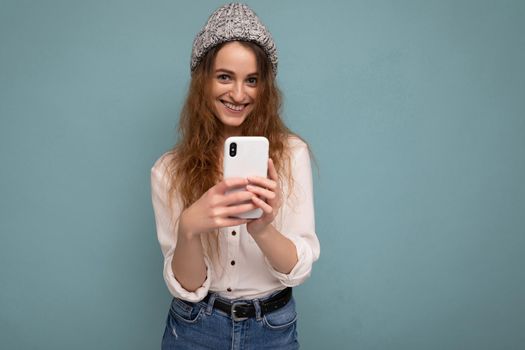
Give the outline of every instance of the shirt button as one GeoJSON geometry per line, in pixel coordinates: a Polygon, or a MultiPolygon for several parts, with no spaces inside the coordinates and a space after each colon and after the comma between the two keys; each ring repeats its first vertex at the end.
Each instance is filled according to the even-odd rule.
{"type": "Polygon", "coordinates": [[[231,288],[227,288],[227,291],[230,292],[233,290],[231,288]]]}
{"type": "Polygon", "coordinates": [[[231,262],[232,267],[234,264],[235,266],[235,262],[233,259],[231,262]]]}
{"type": "Polygon", "coordinates": [[[234,237],[236,235],[236,231],[233,231],[231,232],[234,237]]]}

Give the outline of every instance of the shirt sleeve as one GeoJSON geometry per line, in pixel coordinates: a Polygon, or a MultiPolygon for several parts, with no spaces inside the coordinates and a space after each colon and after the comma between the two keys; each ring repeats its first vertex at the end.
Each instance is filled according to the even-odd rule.
{"type": "Polygon", "coordinates": [[[311,169],[310,158],[307,146],[302,142],[297,146],[293,148],[291,161],[293,182],[290,193],[285,192],[280,214],[281,218],[280,232],[294,243],[297,253],[298,261],[292,270],[289,274],[284,274],[274,269],[266,257],[265,260],[271,274],[277,278],[284,286],[293,287],[302,283],[310,276],[313,263],[319,258],[320,252],[320,244],[315,232],[314,204],[313,199],[313,187],[311,169]]]}
{"type": "Polygon", "coordinates": [[[197,302],[203,299],[207,294],[210,288],[212,271],[211,264],[207,257],[204,258],[207,271],[207,275],[203,285],[193,292],[184,289],[174,276],[171,266],[171,264],[176,246],[178,229],[178,221],[181,211],[181,204],[178,198],[173,202],[173,217],[168,206],[168,183],[162,156],[151,169],[151,185],[152,201],[156,225],[157,236],[164,259],[163,276],[168,289],[172,295],[178,298],[192,302],[197,302]]]}

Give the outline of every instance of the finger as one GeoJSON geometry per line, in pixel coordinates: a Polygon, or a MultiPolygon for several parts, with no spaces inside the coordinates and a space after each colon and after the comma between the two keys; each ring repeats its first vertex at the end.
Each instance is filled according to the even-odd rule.
{"type": "Polygon", "coordinates": [[[236,191],[225,195],[219,200],[218,205],[223,206],[229,206],[237,204],[248,201],[252,200],[251,199],[254,195],[252,192],[244,190],[240,190],[242,191],[236,191]]]}
{"type": "Polygon", "coordinates": [[[253,210],[258,208],[255,204],[250,201],[249,203],[242,204],[234,206],[225,207],[220,210],[219,214],[220,216],[225,218],[234,216],[253,210]]]}
{"type": "Polygon", "coordinates": [[[275,181],[278,181],[278,175],[276,170],[272,159],[270,157],[269,159],[268,166],[268,170],[269,178],[275,181]]]}
{"type": "Polygon", "coordinates": [[[262,200],[256,197],[255,197],[251,199],[257,207],[261,208],[265,214],[272,214],[273,212],[273,208],[268,204],[262,200]]]}
{"type": "Polygon", "coordinates": [[[223,194],[227,191],[236,188],[245,186],[248,182],[247,179],[243,178],[226,178],[228,179],[224,179],[213,187],[213,188],[216,193],[219,193],[223,194]]]}
{"type": "Polygon", "coordinates": [[[256,186],[251,185],[247,185],[246,187],[248,191],[257,195],[261,197],[263,197],[267,199],[272,200],[276,198],[276,194],[272,191],[256,186]]]}
{"type": "Polygon", "coordinates": [[[248,177],[248,180],[250,184],[254,184],[259,186],[273,190],[277,189],[277,183],[274,181],[270,179],[261,177],[257,177],[253,176],[255,177],[248,177]]]}

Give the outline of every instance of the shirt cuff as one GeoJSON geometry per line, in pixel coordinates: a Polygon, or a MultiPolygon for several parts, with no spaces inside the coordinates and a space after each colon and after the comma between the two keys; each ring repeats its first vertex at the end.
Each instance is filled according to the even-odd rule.
{"type": "Polygon", "coordinates": [[[311,274],[313,259],[313,255],[309,247],[301,238],[295,237],[286,237],[289,239],[295,244],[298,260],[291,272],[287,274],[282,273],[274,269],[274,268],[265,256],[265,261],[271,274],[275,277],[286,287],[294,287],[303,283],[311,274]]]}
{"type": "Polygon", "coordinates": [[[211,264],[207,257],[204,257],[204,261],[206,266],[206,278],[202,286],[193,292],[188,291],[182,287],[175,277],[172,270],[171,265],[173,255],[168,254],[164,262],[164,273],[163,273],[166,285],[167,285],[168,289],[173,296],[193,303],[198,302],[204,299],[208,293],[211,283],[211,279],[212,273],[211,264]]]}

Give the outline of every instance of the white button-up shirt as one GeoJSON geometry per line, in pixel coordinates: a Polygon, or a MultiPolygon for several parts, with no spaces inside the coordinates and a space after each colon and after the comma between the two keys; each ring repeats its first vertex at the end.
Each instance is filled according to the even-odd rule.
{"type": "MultiPolygon", "coordinates": [[[[287,183],[282,184],[284,196],[282,205],[272,225],[282,234],[294,243],[297,251],[298,261],[290,273],[286,274],[276,271],[271,265],[247,230],[245,225],[219,229],[220,263],[215,265],[209,257],[204,258],[207,269],[207,277],[202,286],[194,291],[185,290],[174,276],[171,264],[177,241],[177,224],[170,225],[171,214],[167,204],[167,194],[168,184],[165,172],[167,156],[161,156],[155,163],[151,170],[151,180],[152,200],[156,223],[157,235],[164,258],[164,278],[171,295],[194,303],[201,300],[212,290],[227,299],[251,299],[263,297],[288,286],[292,287],[301,284],[310,276],[313,262],[319,258],[320,246],[315,230],[313,194],[310,158],[306,144],[296,137],[290,137],[292,175],[294,179],[293,190],[289,192],[287,183]]],[[[175,224],[182,210],[179,199],[175,199],[173,216],[175,224]]]]}

